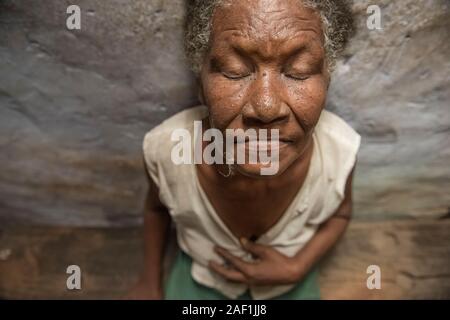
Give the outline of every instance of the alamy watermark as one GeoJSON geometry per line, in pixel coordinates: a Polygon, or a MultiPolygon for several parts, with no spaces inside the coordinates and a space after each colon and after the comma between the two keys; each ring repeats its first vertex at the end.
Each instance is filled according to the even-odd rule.
{"type": "Polygon", "coordinates": [[[366,270],[366,273],[371,275],[367,278],[366,285],[369,290],[377,289],[381,289],[381,268],[377,265],[369,265],[366,270]]]}
{"type": "Polygon", "coordinates": [[[66,273],[70,275],[67,279],[66,282],[66,286],[68,290],[81,290],[81,268],[77,265],[71,265],[67,267],[66,272],[66,273]]]}
{"type": "Polygon", "coordinates": [[[366,25],[369,30],[382,30],[381,21],[381,10],[379,6],[377,5],[369,5],[367,8],[366,13],[369,15],[366,22],[366,25]]]}
{"type": "Polygon", "coordinates": [[[171,140],[177,142],[172,149],[171,154],[171,159],[175,165],[186,164],[199,164],[203,163],[210,164],[226,164],[230,165],[239,164],[261,164],[260,175],[276,175],[279,169],[279,154],[280,148],[279,129],[261,129],[257,130],[251,128],[246,130],[240,129],[225,129],[225,139],[223,134],[219,129],[213,128],[208,129],[203,132],[202,127],[202,121],[194,121],[194,139],[192,139],[190,131],[186,129],[175,129],[171,135],[171,140]],[[202,148],[203,142],[210,142],[204,149],[202,148]]]}
{"type": "Polygon", "coordinates": [[[79,6],[77,5],[71,5],[67,7],[66,13],[70,15],[66,18],[66,26],[68,30],[80,30],[81,28],[81,10],[79,6]]]}

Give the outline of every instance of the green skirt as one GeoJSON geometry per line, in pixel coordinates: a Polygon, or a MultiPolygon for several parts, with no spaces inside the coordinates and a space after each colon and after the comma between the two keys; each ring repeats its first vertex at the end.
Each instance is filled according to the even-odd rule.
{"type": "MultiPolygon", "coordinates": [[[[228,298],[218,291],[212,288],[207,287],[196,282],[191,275],[191,267],[192,261],[191,257],[186,254],[181,250],[179,250],[170,272],[164,284],[165,294],[165,299],[174,300],[224,300],[228,298]]],[[[279,296],[272,298],[278,300],[303,300],[320,299],[320,292],[318,282],[318,273],[315,268],[303,279],[298,283],[289,291],[279,296]]],[[[251,300],[252,298],[247,290],[246,292],[237,298],[241,300],[251,300]]]]}

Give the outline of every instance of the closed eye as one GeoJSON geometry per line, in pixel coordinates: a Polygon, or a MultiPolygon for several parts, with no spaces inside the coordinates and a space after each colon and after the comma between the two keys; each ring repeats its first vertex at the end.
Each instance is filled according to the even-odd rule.
{"type": "Polygon", "coordinates": [[[308,79],[311,76],[307,75],[303,75],[289,74],[285,74],[286,77],[296,80],[300,81],[304,81],[308,79]]]}
{"type": "Polygon", "coordinates": [[[236,74],[224,72],[221,72],[223,76],[229,79],[234,80],[238,80],[243,79],[249,76],[250,74],[251,73],[243,74],[236,74]]]}

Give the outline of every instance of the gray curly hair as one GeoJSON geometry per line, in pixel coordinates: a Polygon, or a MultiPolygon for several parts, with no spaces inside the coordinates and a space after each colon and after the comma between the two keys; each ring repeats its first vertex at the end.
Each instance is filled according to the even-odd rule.
{"type": "MultiPolygon", "coordinates": [[[[329,70],[333,70],[337,59],[345,47],[354,30],[352,13],[350,4],[348,0],[299,0],[299,3],[306,7],[316,10],[320,15],[322,22],[325,41],[325,49],[329,70]]],[[[186,5],[186,13],[184,43],[185,51],[192,70],[197,74],[199,74],[204,57],[208,50],[214,10],[225,3],[229,3],[231,0],[187,0],[186,5]]]]}

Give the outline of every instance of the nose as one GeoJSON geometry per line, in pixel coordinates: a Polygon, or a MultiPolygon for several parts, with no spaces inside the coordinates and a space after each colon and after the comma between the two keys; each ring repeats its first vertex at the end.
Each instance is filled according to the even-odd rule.
{"type": "Polygon", "coordinates": [[[289,115],[289,108],[283,101],[281,97],[282,93],[282,89],[276,74],[272,74],[268,71],[264,71],[256,78],[252,84],[250,98],[248,102],[243,109],[243,119],[246,124],[250,126],[257,126],[278,124],[288,119],[289,115]]]}

